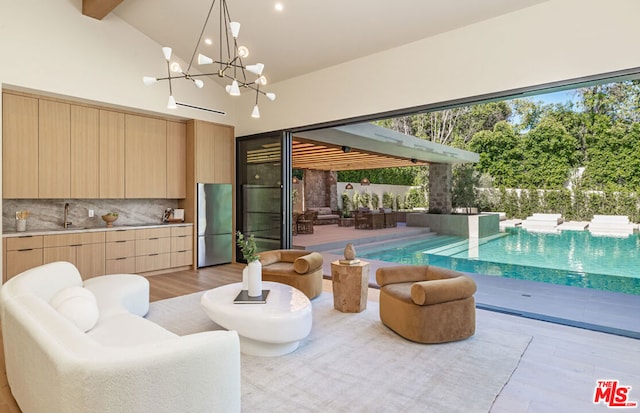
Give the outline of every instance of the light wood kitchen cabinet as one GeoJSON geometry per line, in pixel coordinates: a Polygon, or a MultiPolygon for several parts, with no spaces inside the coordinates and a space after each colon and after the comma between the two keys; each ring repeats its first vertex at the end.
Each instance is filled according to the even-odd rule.
{"type": "Polygon", "coordinates": [[[141,116],[126,114],[125,119],[125,198],[166,198],[167,162],[167,121],[141,116]]]}
{"type": "Polygon", "coordinates": [[[121,199],[125,197],[125,115],[122,113],[104,110],[100,110],[100,123],[99,140],[100,144],[99,155],[100,172],[99,177],[100,198],[115,199],[121,199]]]}
{"type": "Polygon", "coordinates": [[[117,230],[106,232],[105,255],[106,259],[105,268],[106,274],[127,273],[135,273],[135,230],[117,230]]]}
{"type": "Polygon", "coordinates": [[[193,226],[171,227],[171,267],[191,266],[193,263],[193,226]]]}
{"type": "Polygon", "coordinates": [[[4,239],[3,242],[6,252],[4,258],[4,266],[5,268],[3,280],[5,281],[14,276],[26,270],[43,264],[43,236],[23,236],[4,239]]]}
{"type": "Polygon", "coordinates": [[[39,128],[38,151],[38,192],[39,198],[70,198],[70,105],[66,103],[39,99],[39,113],[38,120],[39,128]]]}
{"type": "Polygon", "coordinates": [[[167,168],[166,191],[166,198],[171,199],[181,199],[186,197],[186,124],[172,121],[167,121],[167,137],[166,141],[167,145],[167,168]]]}
{"type": "Polygon", "coordinates": [[[78,233],[54,235],[45,235],[43,241],[43,261],[46,263],[63,260],[73,263],[78,269],[83,279],[85,279],[105,274],[105,232],[89,232],[85,233],[78,233]]]}
{"type": "Polygon", "coordinates": [[[70,188],[71,198],[100,198],[100,114],[98,109],[81,106],[71,105],[70,110],[71,122],[70,135],[71,139],[70,152],[70,188]]]}
{"type": "Polygon", "coordinates": [[[38,99],[34,98],[3,93],[2,128],[3,162],[2,166],[3,178],[3,199],[19,199],[23,198],[32,199],[38,198],[38,114],[39,108],[38,99]]]}
{"type": "Polygon", "coordinates": [[[136,254],[135,261],[136,273],[140,273],[165,269],[171,267],[171,228],[151,228],[149,229],[141,229],[135,231],[135,248],[136,254]]]}
{"type": "Polygon", "coordinates": [[[234,146],[233,127],[215,124],[202,121],[192,121],[188,126],[188,133],[194,141],[194,173],[195,182],[212,183],[233,183],[234,146]]]}
{"type": "Polygon", "coordinates": [[[217,133],[214,140],[214,162],[213,166],[214,170],[214,183],[232,183],[233,181],[235,155],[234,154],[234,131],[232,127],[226,126],[218,126],[217,133]]]}

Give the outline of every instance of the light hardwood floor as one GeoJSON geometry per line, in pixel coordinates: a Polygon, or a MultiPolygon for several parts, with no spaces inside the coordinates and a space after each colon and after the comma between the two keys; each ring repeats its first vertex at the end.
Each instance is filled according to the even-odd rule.
{"type": "MultiPolygon", "coordinates": [[[[608,410],[603,404],[593,405],[592,400],[597,379],[620,380],[620,385],[631,386],[630,400],[640,402],[640,341],[633,339],[483,310],[477,310],[477,319],[496,318],[505,328],[527,334],[533,337],[518,366],[491,408],[491,413],[584,412],[608,410]]],[[[231,264],[202,269],[197,271],[185,271],[148,277],[151,286],[150,299],[154,301],[213,288],[229,283],[240,281],[242,265],[231,264]]],[[[14,400],[7,383],[3,354],[0,350],[0,368],[2,372],[0,379],[0,413],[21,413],[14,400]]],[[[369,289],[369,299],[375,301],[378,297],[378,290],[369,289]]],[[[324,280],[323,291],[331,291],[331,281],[324,280]]]]}

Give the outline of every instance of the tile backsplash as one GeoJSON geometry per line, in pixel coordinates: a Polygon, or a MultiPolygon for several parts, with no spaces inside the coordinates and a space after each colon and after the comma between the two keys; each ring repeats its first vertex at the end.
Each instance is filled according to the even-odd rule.
{"type": "Polygon", "coordinates": [[[70,205],[68,219],[74,226],[87,227],[104,227],[105,223],[100,216],[110,212],[117,212],[119,216],[114,226],[128,225],[155,224],[161,223],[165,208],[178,208],[178,200],[160,199],[71,199],[67,200],[61,199],[3,199],[3,232],[16,232],[16,211],[27,210],[31,213],[27,220],[27,231],[34,230],[50,230],[62,228],[64,219],[64,206],[67,201],[70,205]],[[94,217],[89,217],[88,210],[94,210],[94,217]]]}

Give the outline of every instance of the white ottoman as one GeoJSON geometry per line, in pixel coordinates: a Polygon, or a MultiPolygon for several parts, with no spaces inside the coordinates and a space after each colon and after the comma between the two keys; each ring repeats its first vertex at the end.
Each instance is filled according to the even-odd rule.
{"type": "Polygon", "coordinates": [[[241,290],[242,284],[238,283],[227,285],[213,289],[203,294],[201,301],[204,310],[213,321],[224,328],[237,331],[240,338],[240,348],[242,353],[259,356],[280,356],[291,352],[297,349],[301,340],[310,334],[312,323],[312,304],[305,294],[293,287],[284,284],[272,282],[263,282],[263,289],[270,289],[266,304],[235,304],[234,299],[241,290]]]}
{"type": "Polygon", "coordinates": [[[143,317],[146,315],[149,309],[149,282],[145,277],[133,274],[112,274],[90,278],[84,281],[84,287],[90,290],[95,295],[100,313],[100,319],[116,313],[125,311],[143,317]]]}

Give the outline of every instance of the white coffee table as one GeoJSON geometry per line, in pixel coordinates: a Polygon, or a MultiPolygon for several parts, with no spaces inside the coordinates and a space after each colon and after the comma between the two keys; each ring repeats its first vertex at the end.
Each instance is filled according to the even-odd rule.
{"type": "Polygon", "coordinates": [[[280,356],[291,352],[297,349],[301,340],[310,334],[312,323],[312,304],[305,294],[293,287],[284,284],[272,282],[263,282],[263,289],[271,290],[265,304],[235,304],[234,300],[241,289],[242,283],[230,284],[207,291],[202,297],[201,303],[207,315],[216,323],[224,328],[237,331],[240,338],[241,353],[260,356],[280,356]]]}

